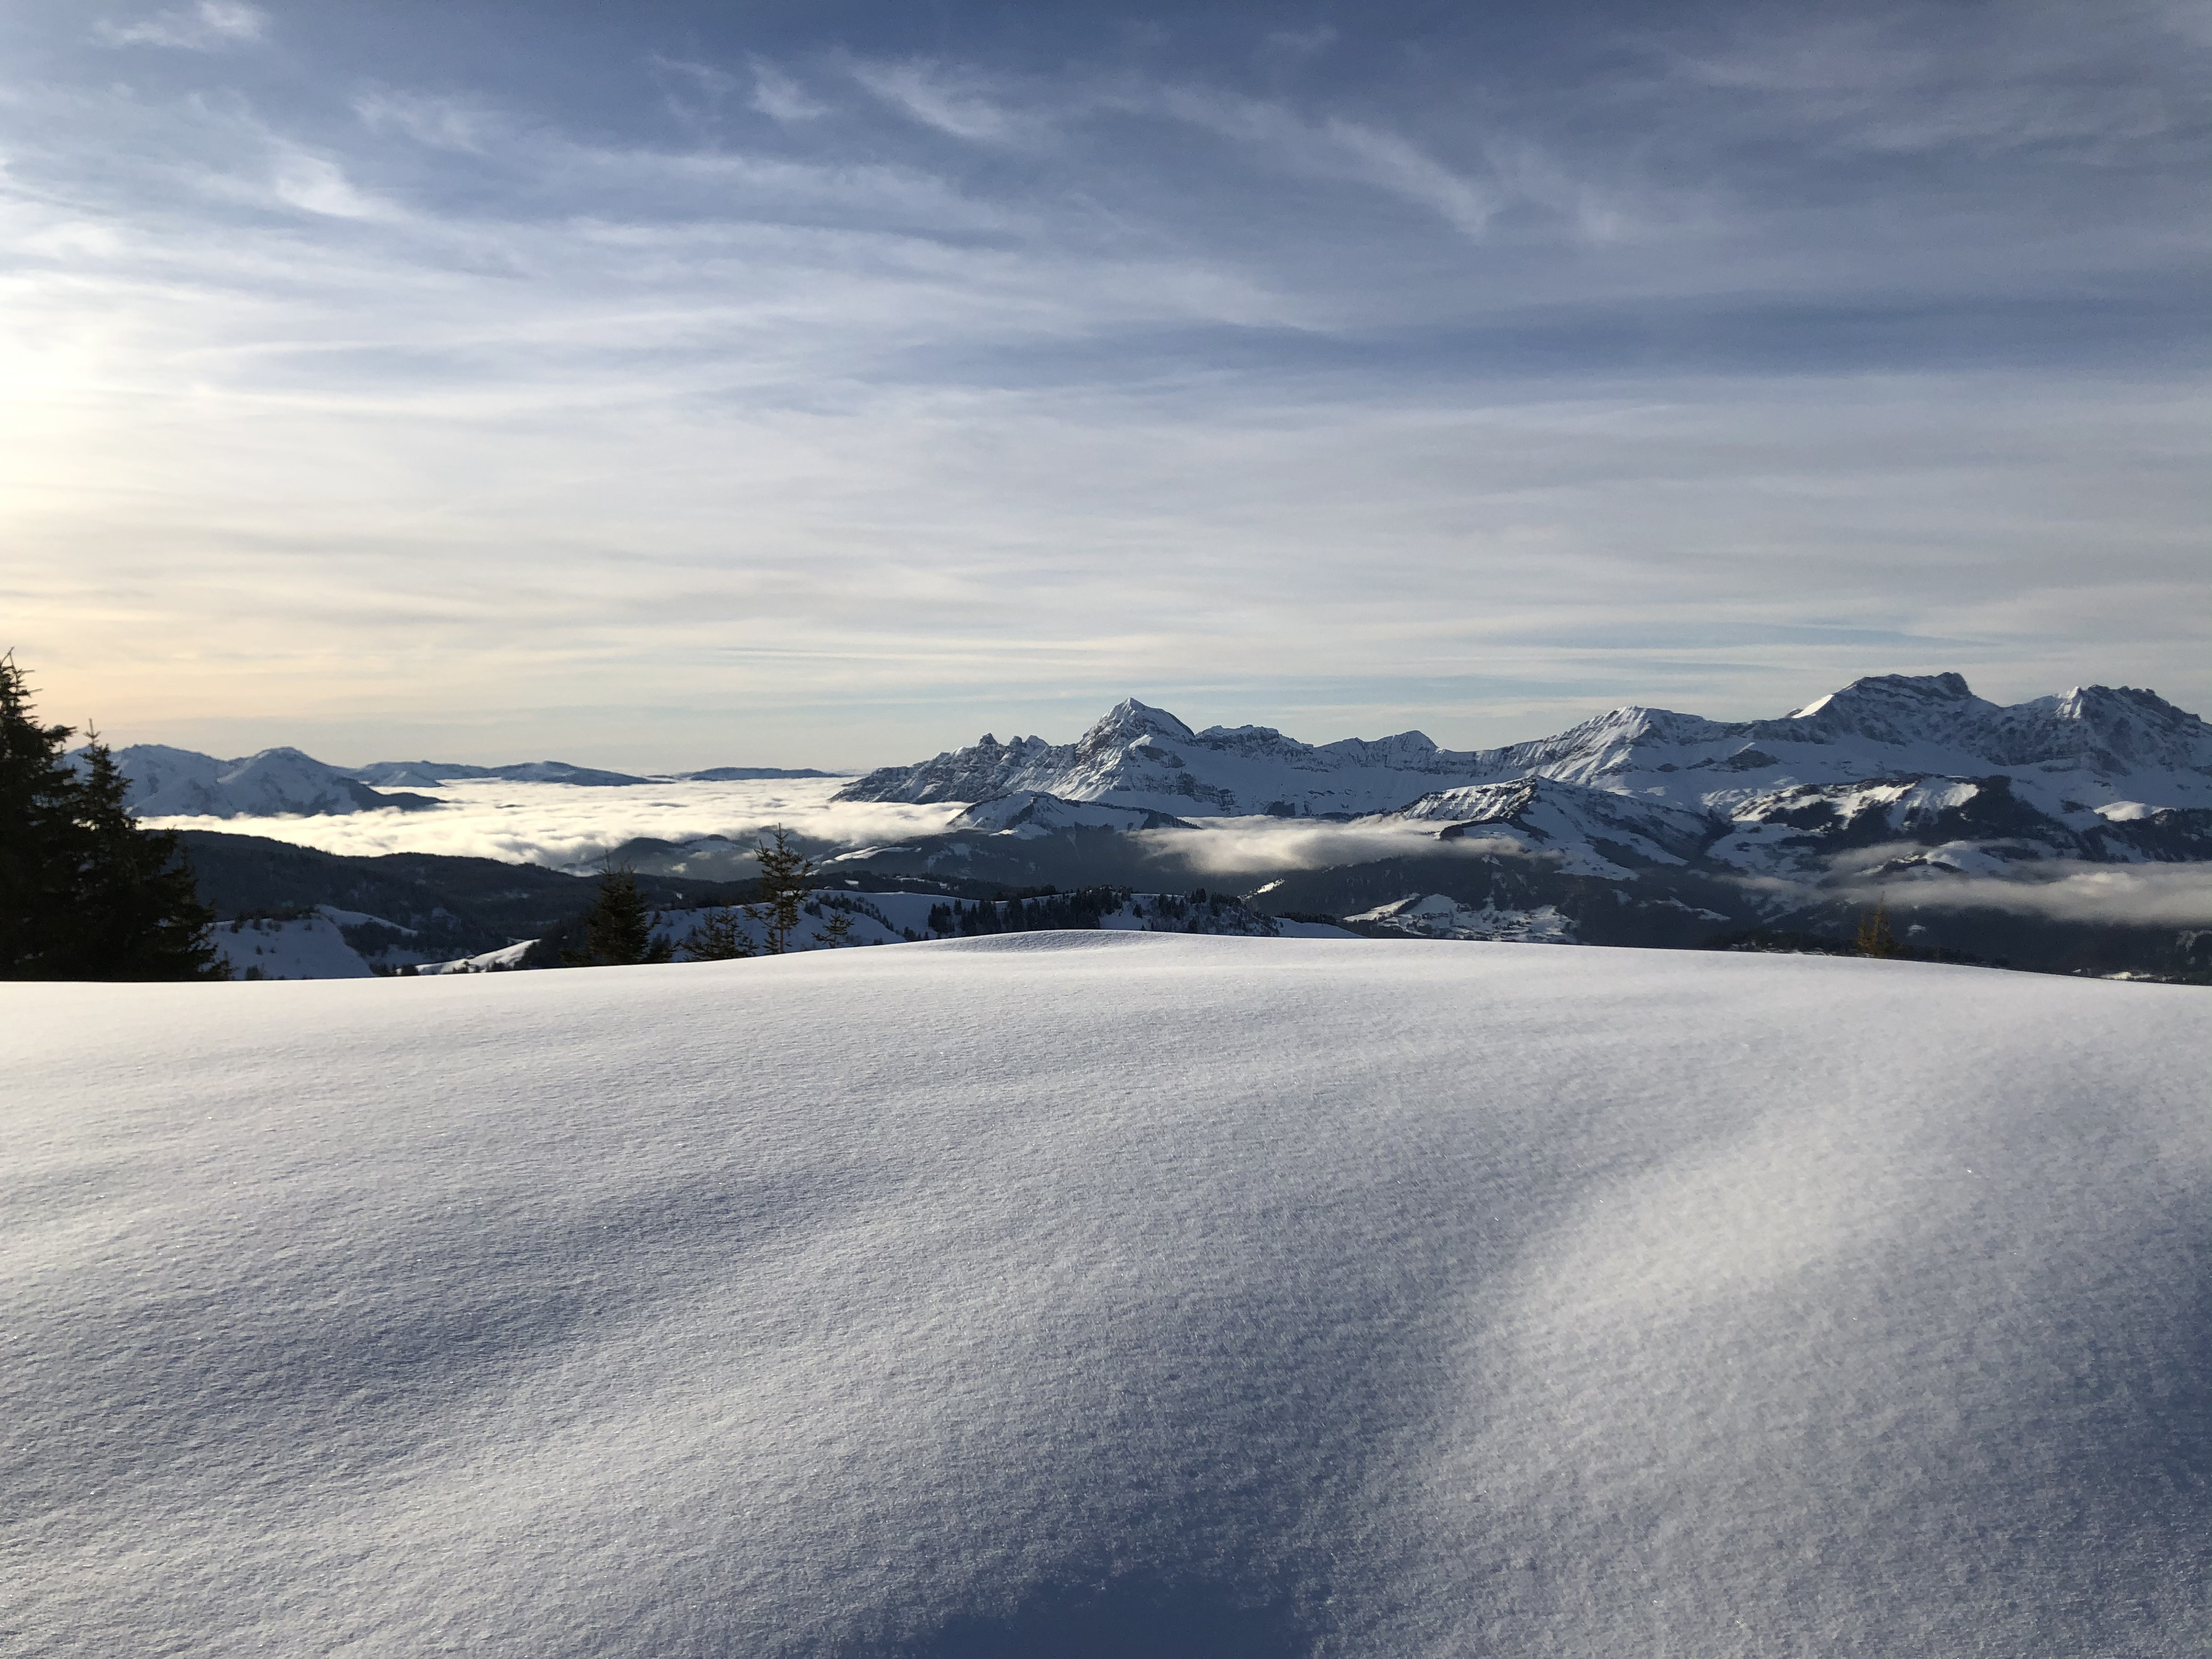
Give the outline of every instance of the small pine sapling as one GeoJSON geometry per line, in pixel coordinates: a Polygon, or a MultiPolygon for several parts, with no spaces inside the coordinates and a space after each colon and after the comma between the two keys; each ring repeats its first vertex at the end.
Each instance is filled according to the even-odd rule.
{"type": "Polygon", "coordinates": [[[1862,916],[1855,939],[1857,953],[1863,957],[1885,959],[1896,957],[1900,953],[1886,909],[1886,901],[1878,896],[1877,904],[1872,914],[1862,916]]]}

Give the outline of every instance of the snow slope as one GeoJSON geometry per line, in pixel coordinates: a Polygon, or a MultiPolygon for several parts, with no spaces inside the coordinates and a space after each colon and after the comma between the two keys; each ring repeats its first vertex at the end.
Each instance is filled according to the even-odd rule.
{"type": "Polygon", "coordinates": [[[980,803],[959,813],[945,825],[945,833],[1009,833],[1032,839],[1064,830],[1085,828],[1129,830],[1163,828],[1192,828],[1187,821],[1156,811],[1112,805],[1090,800],[1071,801],[1042,792],[1022,790],[980,803]]]}
{"type": "Polygon", "coordinates": [[[2200,992],[1862,961],[1097,934],[1030,935],[703,966],[259,986],[3,985],[0,1612],[10,1655],[397,1656],[1208,1656],[2201,1655],[2212,1643],[2211,1000],[2200,992]]]}
{"type": "Polygon", "coordinates": [[[209,936],[234,979],[343,979],[372,977],[375,969],[343,935],[341,921],[333,915],[319,915],[282,919],[254,917],[219,924],[209,936]]]}

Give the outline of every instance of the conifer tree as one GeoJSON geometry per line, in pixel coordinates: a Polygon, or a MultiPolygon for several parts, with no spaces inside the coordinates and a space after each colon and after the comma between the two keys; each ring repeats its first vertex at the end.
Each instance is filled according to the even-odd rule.
{"type": "Polygon", "coordinates": [[[816,868],[811,860],[791,845],[788,831],[781,824],[769,827],[773,842],[756,840],[755,849],[760,872],[761,900],[748,907],[748,914],[763,925],[763,945],[767,955],[787,953],[801,924],[801,906],[816,868]]]}
{"type": "Polygon", "coordinates": [[[599,896],[586,919],[585,948],[563,952],[564,962],[570,966],[629,965],[671,961],[673,951],[668,941],[653,938],[651,913],[631,867],[611,864],[602,871],[599,896]]]}
{"type": "Polygon", "coordinates": [[[41,967],[51,961],[67,921],[70,897],[65,847],[74,780],[60,757],[71,728],[39,724],[32,712],[27,685],[11,656],[0,659],[0,961],[9,977],[42,977],[41,967]]]}
{"type": "Polygon", "coordinates": [[[80,935],[85,978],[164,980],[217,976],[218,955],[209,937],[215,915],[199,899],[194,878],[173,836],[141,830],[123,804],[128,784],[106,744],[94,740],[83,752],[79,818],[87,848],[79,878],[80,935]]]}
{"type": "Polygon", "coordinates": [[[124,804],[129,783],[96,736],[72,765],[64,749],[73,728],[38,723],[25,678],[11,655],[0,659],[0,975],[18,979],[179,980],[225,976],[209,936],[213,922],[173,836],[140,830],[124,804]]]}
{"type": "Polygon", "coordinates": [[[741,959],[756,955],[755,946],[736,908],[722,908],[710,910],[684,942],[686,953],[693,961],[715,961],[741,959]]]}

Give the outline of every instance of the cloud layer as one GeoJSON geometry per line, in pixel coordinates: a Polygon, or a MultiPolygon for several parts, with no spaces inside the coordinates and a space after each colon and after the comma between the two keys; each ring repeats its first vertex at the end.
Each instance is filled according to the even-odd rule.
{"type": "MultiPolygon", "coordinates": [[[[488,858],[579,870],[592,867],[604,854],[641,836],[674,843],[716,835],[744,843],[779,823],[811,842],[845,850],[939,833],[961,806],[831,801],[842,778],[725,782],[669,781],[605,789],[487,779],[460,781],[427,791],[444,804],[434,810],[258,819],[149,818],[149,826],[258,836],[343,854],[371,856],[404,852],[488,858]]],[[[1823,879],[1742,878],[1738,884],[1789,907],[1887,905],[1905,921],[1916,913],[1988,910],[2079,924],[2212,928],[2212,871],[2201,865],[2102,866],[2057,860],[2021,865],[2003,878],[1924,871],[1909,877],[1838,874],[1823,879]]],[[[1146,831],[1139,840],[1167,886],[1179,888],[1195,878],[1249,879],[1409,857],[1502,858],[1554,864],[1556,857],[1504,835],[1440,841],[1418,823],[1349,823],[1239,818],[1207,820],[1194,830],[1146,831]]]]}
{"type": "Polygon", "coordinates": [[[717,835],[746,842],[769,825],[781,823],[803,837],[847,848],[939,830],[957,806],[829,802],[843,779],[716,782],[675,781],[613,788],[470,779],[412,793],[427,793],[444,803],[437,808],[302,817],[237,819],[166,818],[144,820],[149,827],[254,835],[346,855],[374,856],[403,852],[486,858],[568,869],[591,867],[603,854],[640,837],[677,842],[717,835]]]}
{"type": "Polygon", "coordinates": [[[392,21],[208,1],[194,7],[2,12],[0,357],[0,605],[58,716],[227,753],[283,741],[334,754],[541,752],[631,767],[896,761],[1012,725],[1063,737],[1124,692],[1326,738],[1421,725],[1447,744],[1511,740],[1631,698],[1727,715],[1778,712],[1865,671],[1961,668],[2007,699],[2093,679],[2153,684],[2190,707],[2212,706],[2204,346],[2212,44],[2191,9],[2149,3],[1859,11],[1843,21],[1753,7],[1590,8],[1515,25],[1381,9],[1285,35],[1242,10],[1042,22],[1023,37],[958,6],[927,40],[890,8],[811,23],[767,12],[742,34],[707,9],[652,4],[614,21],[552,8],[521,38],[487,4],[392,21]]]}

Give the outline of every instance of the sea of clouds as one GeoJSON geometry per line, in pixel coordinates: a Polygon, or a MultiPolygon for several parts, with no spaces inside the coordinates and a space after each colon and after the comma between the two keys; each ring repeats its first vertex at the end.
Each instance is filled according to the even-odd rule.
{"type": "MultiPolygon", "coordinates": [[[[259,836],[346,855],[422,853],[488,858],[572,870],[588,869],[611,852],[640,837],[676,843],[715,836],[745,843],[776,824],[821,848],[847,852],[941,833],[963,808],[957,802],[920,805],[833,800],[847,779],[830,777],[714,782],[673,780],[611,788],[477,778],[418,791],[439,800],[435,808],[315,817],[146,819],[148,826],[259,836]]],[[[1881,895],[1917,908],[2000,910],[2076,923],[2212,927],[2212,869],[2200,865],[2105,866],[2064,860],[2024,862],[2005,874],[1967,874],[1938,869],[1881,875],[1866,873],[1862,854],[1812,882],[1771,877],[1736,878],[1739,884],[1791,901],[1835,899],[1870,905],[1881,895]]],[[[1238,817],[1201,820],[1192,829],[1141,832],[1146,848],[1163,866],[1162,879],[1252,878],[1436,854],[1543,859],[1551,855],[1505,836],[1438,842],[1430,826],[1385,820],[1352,823],[1238,817]]]]}
{"type": "Polygon", "coordinates": [[[729,781],[663,781],[635,786],[600,787],[487,779],[463,780],[415,791],[441,802],[434,808],[371,811],[333,816],[236,818],[168,817],[143,820],[150,828],[207,830],[264,836],[340,854],[367,855],[412,853],[480,857],[567,869],[586,867],[613,848],[641,837],[678,842],[716,835],[744,841],[778,823],[809,841],[849,848],[937,831],[960,807],[830,801],[846,779],[832,777],[729,781]]]}

